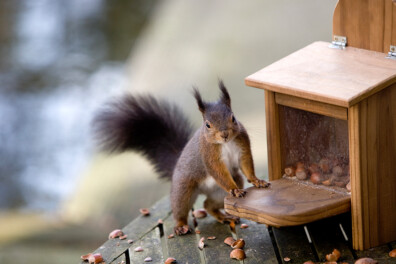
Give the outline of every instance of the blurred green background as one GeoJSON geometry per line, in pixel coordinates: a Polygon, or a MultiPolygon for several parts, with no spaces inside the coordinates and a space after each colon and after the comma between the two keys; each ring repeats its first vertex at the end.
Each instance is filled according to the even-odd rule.
{"type": "Polygon", "coordinates": [[[131,152],[111,157],[97,152],[90,131],[91,116],[105,101],[126,91],[134,93],[151,93],[179,104],[197,128],[201,118],[191,94],[192,85],[198,86],[206,100],[216,100],[218,95],[217,80],[222,77],[231,94],[233,109],[237,117],[246,127],[251,137],[257,175],[262,178],[267,178],[266,136],[263,91],[244,86],[244,77],[316,40],[331,41],[332,15],[337,0],[253,0],[249,1],[225,0],[218,1],[152,0],[1,0],[0,5],[0,263],[78,263],[80,255],[93,251],[102,244],[111,230],[121,228],[137,216],[140,207],[148,207],[169,192],[169,183],[158,180],[150,165],[138,155],[131,152]]]}

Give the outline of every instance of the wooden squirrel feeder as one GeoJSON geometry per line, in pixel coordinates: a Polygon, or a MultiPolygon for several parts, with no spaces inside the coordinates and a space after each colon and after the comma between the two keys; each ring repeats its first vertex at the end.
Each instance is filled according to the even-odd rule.
{"type": "Polygon", "coordinates": [[[272,186],[268,189],[250,188],[245,199],[230,197],[225,198],[225,208],[228,213],[277,227],[298,225],[350,211],[352,216],[352,237],[354,249],[362,250],[396,240],[396,20],[396,4],[391,0],[339,0],[333,15],[333,43],[315,42],[247,77],[245,81],[248,86],[264,89],[265,99],[268,149],[268,166],[269,176],[272,186]],[[295,166],[300,161],[308,177],[304,180],[284,176],[286,166],[295,166]],[[314,184],[310,179],[312,172],[308,171],[318,164],[321,184],[314,184]],[[350,178],[350,193],[344,186],[350,178]],[[340,173],[334,175],[336,166],[340,167],[340,173]],[[319,167],[327,162],[330,168],[319,167]]]}

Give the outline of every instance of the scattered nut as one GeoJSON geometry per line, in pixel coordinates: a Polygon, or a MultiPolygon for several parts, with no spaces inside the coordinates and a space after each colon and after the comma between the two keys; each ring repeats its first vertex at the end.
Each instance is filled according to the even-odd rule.
{"type": "Polygon", "coordinates": [[[319,172],[320,169],[318,164],[314,163],[312,164],[308,167],[309,173],[310,171],[310,174],[317,172],[319,172]]]}
{"type": "Polygon", "coordinates": [[[240,225],[240,228],[245,229],[249,227],[248,225],[243,223],[243,224],[240,225]]]}
{"type": "Polygon", "coordinates": [[[291,166],[287,166],[289,167],[286,167],[284,171],[285,171],[285,173],[288,177],[292,177],[295,176],[295,168],[291,166]]]}
{"type": "Polygon", "coordinates": [[[326,256],[326,260],[332,262],[336,262],[338,260],[337,256],[332,253],[331,254],[327,254],[326,256]]]}
{"type": "Polygon", "coordinates": [[[146,216],[150,215],[150,213],[149,209],[145,208],[141,208],[139,209],[140,213],[144,216],[146,216]]]}
{"type": "Polygon", "coordinates": [[[143,248],[139,246],[140,247],[137,247],[133,250],[136,252],[141,252],[145,250],[143,248]]]}
{"type": "Polygon", "coordinates": [[[316,184],[320,184],[321,182],[321,174],[318,172],[314,172],[316,173],[312,173],[310,179],[312,183],[316,184]]]}
{"type": "Polygon", "coordinates": [[[203,237],[202,237],[199,242],[198,244],[198,248],[201,250],[203,250],[204,246],[205,246],[204,242],[205,238],[203,237]]]}
{"type": "Polygon", "coordinates": [[[132,238],[131,240],[130,238],[127,242],[130,244],[134,243],[133,242],[132,238]]]}
{"type": "Polygon", "coordinates": [[[205,209],[198,209],[193,211],[193,216],[199,219],[200,218],[205,218],[207,215],[207,213],[205,209]]]}
{"type": "Polygon", "coordinates": [[[289,262],[291,259],[289,257],[285,257],[283,260],[286,262],[289,262]]]}
{"type": "Polygon", "coordinates": [[[211,236],[206,238],[209,240],[215,240],[217,238],[215,236],[211,236]]]}
{"type": "Polygon", "coordinates": [[[116,229],[112,231],[109,235],[109,239],[113,239],[124,235],[124,234],[120,229],[116,229]]]}
{"type": "Polygon", "coordinates": [[[393,249],[393,250],[389,252],[389,256],[393,258],[396,258],[396,249],[393,249]]]}
{"type": "Polygon", "coordinates": [[[101,254],[99,253],[94,253],[96,254],[91,254],[88,259],[88,262],[91,264],[95,264],[103,262],[103,258],[101,254]]]}
{"type": "Polygon", "coordinates": [[[233,243],[231,245],[232,248],[236,249],[240,249],[244,248],[245,244],[245,243],[244,239],[239,239],[237,240],[233,243]]]}
{"type": "Polygon", "coordinates": [[[335,185],[339,187],[346,187],[347,183],[343,181],[335,181],[334,184],[335,185]]]}
{"type": "Polygon", "coordinates": [[[230,246],[236,241],[233,237],[227,237],[224,241],[224,243],[230,246]]]}
{"type": "Polygon", "coordinates": [[[242,260],[246,258],[245,252],[241,249],[234,249],[230,254],[230,258],[240,260],[242,260]]]}
{"type": "Polygon", "coordinates": [[[301,162],[297,162],[296,165],[296,169],[299,168],[305,168],[305,164],[304,163],[300,161],[301,162]]]}
{"type": "Polygon", "coordinates": [[[331,179],[328,179],[322,182],[322,184],[326,186],[331,186],[332,184],[332,183],[331,179]]]}
{"type": "Polygon", "coordinates": [[[174,234],[173,233],[169,235],[168,234],[168,239],[170,239],[174,238],[174,234]]]}
{"type": "Polygon", "coordinates": [[[332,253],[335,257],[336,255],[337,260],[336,261],[341,257],[341,253],[338,249],[334,249],[332,253]]]}
{"type": "Polygon", "coordinates": [[[118,238],[122,240],[123,240],[127,238],[129,236],[125,235],[123,235],[118,238]]]}
{"type": "Polygon", "coordinates": [[[171,257],[170,257],[166,259],[165,264],[167,264],[176,263],[176,259],[171,257]]]}
{"type": "Polygon", "coordinates": [[[336,176],[341,176],[343,172],[343,168],[342,170],[341,166],[335,166],[334,168],[333,166],[332,173],[336,176]]]}
{"type": "Polygon", "coordinates": [[[148,257],[144,259],[144,262],[151,262],[152,260],[152,258],[150,257],[148,257]]]}
{"type": "Polygon", "coordinates": [[[351,183],[350,180],[346,186],[347,191],[350,192],[351,192],[351,183]]]}
{"type": "Polygon", "coordinates": [[[312,261],[310,260],[303,263],[304,264],[316,264],[312,261]]]}
{"type": "Polygon", "coordinates": [[[379,263],[375,260],[370,258],[362,258],[358,259],[355,263],[356,264],[375,264],[379,263]]]}
{"type": "Polygon", "coordinates": [[[159,224],[163,224],[163,220],[162,219],[158,219],[157,223],[159,224]]]}
{"type": "Polygon", "coordinates": [[[195,231],[196,234],[201,234],[201,231],[197,229],[195,231]]]}
{"type": "Polygon", "coordinates": [[[330,160],[327,158],[322,158],[319,162],[319,166],[322,172],[325,173],[329,173],[330,171],[330,160]]]}

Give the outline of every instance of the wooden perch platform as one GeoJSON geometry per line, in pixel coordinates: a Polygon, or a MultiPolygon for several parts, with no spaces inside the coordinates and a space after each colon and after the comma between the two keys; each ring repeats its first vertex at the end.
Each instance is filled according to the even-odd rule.
{"type": "Polygon", "coordinates": [[[302,226],[279,228],[271,227],[241,218],[241,223],[247,224],[249,228],[241,229],[239,223],[235,229],[235,233],[232,232],[229,226],[218,223],[213,217],[209,216],[201,219],[197,219],[198,225],[192,234],[168,239],[168,235],[173,234],[174,223],[170,207],[169,197],[165,197],[154,205],[150,210],[151,214],[147,216],[140,216],[122,229],[128,237],[122,241],[118,238],[109,240],[93,252],[101,253],[106,263],[145,263],[144,258],[152,257],[152,263],[164,263],[168,257],[174,257],[178,263],[244,263],[249,264],[258,263],[262,264],[277,263],[302,263],[308,260],[324,262],[326,254],[331,253],[335,247],[342,253],[339,261],[353,263],[355,258],[370,257],[382,263],[395,263],[395,259],[388,256],[389,251],[396,246],[396,242],[389,243],[366,251],[356,251],[352,249],[351,240],[351,229],[350,212],[302,226]],[[246,243],[244,248],[247,258],[242,261],[232,260],[229,256],[232,249],[222,241],[229,236],[236,238],[243,238],[246,243]],[[198,249],[198,242],[201,237],[205,237],[205,246],[203,250],[198,249]],[[139,246],[143,248],[143,252],[135,252],[134,249],[139,246]],[[207,240],[208,236],[216,236],[215,240],[207,240]],[[199,234],[194,233],[198,228],[202,232],[199,234]],[[163,220],[163,224],[158,223],[159,218],[163,220]],[[128,243],[131,238],[134,242],[132,244],[128,243]],[[306,237],[309,232],[310,240],[306,237]],[[348,239],[346,241],[343,231],[348,239]],[[291,258],[286,262],[285,258],[291,258]]]}

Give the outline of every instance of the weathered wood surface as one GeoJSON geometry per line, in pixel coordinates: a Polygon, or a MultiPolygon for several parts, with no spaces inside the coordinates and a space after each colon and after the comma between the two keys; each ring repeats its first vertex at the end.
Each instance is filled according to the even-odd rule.
{"type": "MultiPolygon", "coordinates": [[[[396,248],[396,241],[382,246],[365,251],[354,251],[348,241],[347,242],[338,227],[341,223],[348,238],[351,234],[350,214],[346,213],[339,216],[316,222],[306,225],[313,243],[310,243],[307,237],[303,226],[289,227],[279,229],[256,223],[242,218],[241,223],[247,224],[249,228],[241,229],[238,223],[233,233],[228,225],[220,224],[211,216],[197,220],[198,225],[193,229],[193,233],[185,236],[171,238],[167,236],[173,233],[173,221],[169,205],[169,201],[166,197],[158,203],[151,210],[153,219],[140,217],[129,224],[124,230],[139,230],[136,232],[142,234],[140,230],[149,230],[131,244],[117,244],[120,239],[112,239],[105,243],[106,247],[101,247],[94,252],[101,252],[107,264],[113,263],[117,264],[124,263],[144,263],[145,257],[152,257],[151,263],[162,263],[169,257],[173,257],[180,263],[196,264],[201,263],[243,263],[247,264],[298,263],[302,263],[309,260],[316,262],[324,262],[325,255],[331,253],[334,247],[341,251],[341,260],[352,264],[357,257],[373,257],[381,263],[395,263],[396,259],[392,259],[387,255],[392,248],[396,248]],[[227,236],[232,236],[236,239],[243,238],[246,244],[244,249],[247,257],[244,261],[231,260],[229,256],[232,249],[223,242],[227,236]],[[205,247],[202,251],[198,249],[198,242],[201,237],[205,237],[205,247]],[[156,222],[161,211],[163,216],[163,225],[156,222]],[[144,251],[140,252],[133,251],[138,246],[143,247],[144,251]],[[207,240],[208,236],[215,236],[216,240],[207,240]],[[195,234],[196,230],[200,230],[201,234],[195,234]]],[[[129,231],[130,238],[133,234],[129,231]]]]}
{"type": "Polygon", "coordinates": [[[316,220],[343,213],[350,210],[350,195],[345,192],[332,190],[322,186],[314,186],[287,179],[280,179],[271,182],[270,188],[260,189],[252,187],[247,190],[247,196],[243,199],[228,196],[225,200],[225,210],[231,214],[258,222],[274,226],[293,226],[308,223],[316,220]]]}
{"type": "Polygon", "coordinates": [[[245,81],[248,86],[264,89],[270,91],[343,107],[349,107],[357,103],[371,95],[396,82],[396,60],[385,59],[386,54],[367,50],[349,47],[343,50],[329,48],[329,43],[323,42],[315,42],[299,50],[253,74],[247,77],[245,81]]]}

